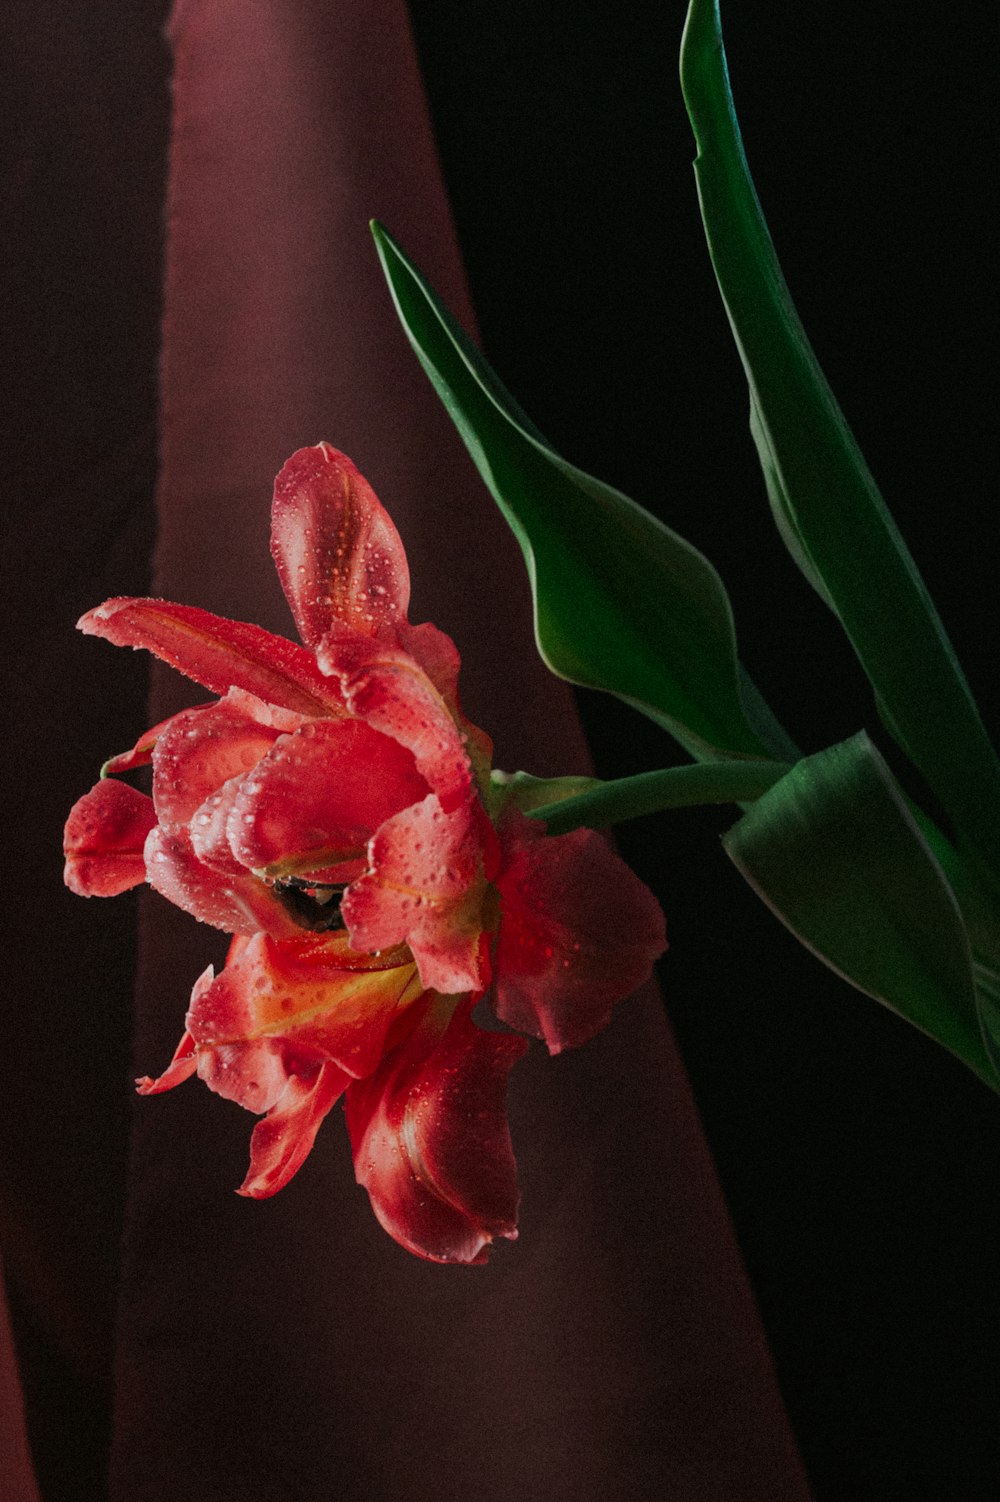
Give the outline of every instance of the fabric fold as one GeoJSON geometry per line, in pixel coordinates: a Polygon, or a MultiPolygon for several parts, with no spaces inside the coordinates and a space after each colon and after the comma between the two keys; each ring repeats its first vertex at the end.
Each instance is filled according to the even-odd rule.
{"type": "MultiPolygon", "coordinates": [[[[298,1176],[273,1200],[237,1198],[246,1128],[188,1087],[140,1102],[135,1114],[117,1363],[118,1391],[112,1483],[114,1501],[275,1502],[322,1497],[452,1499],[474,1491],[500,1502],[540,1495],[558,1502],[619,1502],[649,1496],[805,1502],[807,1492],[750,1292],[659,997],[650,987],[586,1048],[553,1062],[536,1046],[512,1078],[509,1115],[521,1173],[521,1238],[474,1272],[417,1263],[379,1231],[352,1176],[344,1126],[335,1111],[298,1176]]],[[[589,770],[570,690],[547,675],[533,648],[529,592],[515,544],[492,507],[398,328],[368,237],[367,219],[378,216],[402,241],[469,327],[472,321],[403,4],[398,0],[184,1],[170,24],[175,66],[162,376],[162,464],[154,593],[290,631],[266,549],[271,480],[293,449],[326,439],[355,459],[408,541],[415,621],[432,619],[457,640],[464,660],[463,703],[472,720],[497,728],[496,764],[547,775],[589,770]]],[[[142,907],[136,1072],[171,1054],[187,997],[180,976],[221,958],[218,938],[152,897],[142,907]]],[[[157,666],[150,723],[199,699],[157,666]]]]}

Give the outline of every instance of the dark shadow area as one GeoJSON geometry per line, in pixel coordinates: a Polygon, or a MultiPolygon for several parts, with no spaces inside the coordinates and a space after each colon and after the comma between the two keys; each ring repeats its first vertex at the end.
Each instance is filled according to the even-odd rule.
{"type": "MultiPolygon", "coordinates": [[[[955,1062],[821,967],[758,905],[716,843],[732,816],[706,809],[621,828],[621,847],[664,900],[672,946],[660,975],[767,1327],[788,1406],[819,1502],[932,1502],[993,1497],[1000,1458],[991,1398],[1000,1307],[994,1274],[1000,1135],[999,1103],[955,1062]]],[[[787,557],[772,523],[747,426],[745,385],[703,243],[691,164],[694,152],[675,69],[685,5],[425,3],[412,8],[441,151],[487,353],[526,411],[567,457],[638,499],[710,556],[732,596],[743,658],[775,709],[808,751],[865,727],[888,750],[864,679],[834,621],[787,557]]],[[[793,294],[820,359],[923,572],[994,734],[1000,729],[996,681],[996,535],[986,503],[995,424],[987,380],[996,331],[983,295],[997,247],[982,210],[994,158],[994,19],[985,5],[964,6],[948,22],[894,7],[731,3],[723,7],[731,74],[751,166],[793,294]]],[[[684,758],[651,724],[602,695],[579,696],[601,774],[619,776],[684,758]]]]}

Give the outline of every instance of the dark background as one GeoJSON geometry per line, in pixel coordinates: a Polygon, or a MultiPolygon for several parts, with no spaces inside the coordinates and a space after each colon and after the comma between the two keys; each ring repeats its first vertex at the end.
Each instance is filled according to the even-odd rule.
{"type": "MultiPolygon", "coordinates": [[[[818,1502],[975,1502],[996,1496],[1000,1442],[995,1410],[1000,1107],[959,1065],[822,969],[759,906],[717,847],[727,816],[698,810],[621,829],[623,849],[664,900],[673,945],[660,973],[818,1502]]],[[[745,386],[702,243],[676,59],[685,5],[414,0],[412,13],[447,180],[487,352],[525,409],[568,457],[639,499],[704,550],[720,570],[734,603],[743,659],[797,739],[810,751],[865,726],[883,744],[868,692],[835,625],[786,556],[772,526],[747,427],[745,386]]],[[[996,333],[987,291],[997,258],[984,209],[995,170],[995,12],[968,2],[946,17],[896,5],[729,1],[724,14],[733,84],[752,168],[796,302],[822,362],[932,590],[994,734],[1000,732],[991,471],[994,412],[983,378],[996,333]]],[[[7,645],[3,681],[18,722],[65,741],[69,783],[85,788],[106,750],[105,713],[140,723],[144,683],[110,653],[85,659],[96,711],[84,728],[59,723],[60,685],[32,678],[32,644],[107,593],[144,592],[152,517],[162,208],[168,109],[163,4],[15,3],[4,10],[4,114],[13,146],[4,163],[5,435],[7,645]],[[18,589],[19,558],[49,547],[55,615],[18,589]],[[103,574],[81,574],[97,526],[108,537],[103,574]],[[57,494],[80,523],[54,534],[46,508],[57,494]]],[[[33,922],[18,921],[9,961],[38,976],[32,1005],[11,1008],[5,1043],[15,1066],[5,1099],[2,1198],[8,1219],[28,1197],[89,1301],[91,1325],[77,1335],[92,1362],[69,1373],[31,1312],[61,1291],[41,1284],[28,1237],[15,1235],[6,1266],[43,1486],[62,1498],[102,1468],[127,1114],[121,1095],[134,952],[129,901],[109,905],[97,927],[84,903],[63,901],[40,956],[33,922]],[[47,1041],[49,1068],[76,1072],[73,1117],[54,1090],[40,1116],[36,1026],[62,973],[100,942],[110,984],[89,1036],[47,1041]],[[22,1168],[39,1136],[86,1142],[62,1182],[28,1183],[22,1168]]],[[[624,775],[674,758],[662,733],[613,701],[586,694],[581,702],[602,776],[624,775]]],[[[33,838],[55,848],[65,808],[40,787],[33,795],[33,838]]],[[[8,736],[6,786],[22,785],[24,748],[8,736]]]]}
{"type": "MultiPolygon", "coordinates": [[[[622,848],[664,900],[672,946],[660,978],[771,1340],[784,1395],[819,1502],[993,1499],[1000,1489],[1000,1428],[996,1421],[1000,1143],[999,1103],[957,1063],[819,966],[756,902],[716,843],[731,817],[702,809],[620,829],[622,848]]],[[[733,601],[743,660],[799,743],[813,751],[864,726],[886,747],[864,679],[834,621],[789,560],[773,527],[747,426],[745,383],[704,248],[676,61],[685,5],[417,0],[412,10],[443,161],[486,349],[503,379],[542,430],[570,459],[636,498],[701,548],[719,568],[733,601]]],[[[732,82],[751,167],[795,300],[820,359],[934,595],[994,736],[998,733],[994,400],[985,378],[997,335],[989,289],[997,248],[986,209],[995,168],[995,9],[966,2],[948,12],[876,3],[729,0],[722,8],[732,82]]],[[[639,716],[601,695],[580,695],[601,775],[624,775],[675,759],[669,743],[639,716]]]]}

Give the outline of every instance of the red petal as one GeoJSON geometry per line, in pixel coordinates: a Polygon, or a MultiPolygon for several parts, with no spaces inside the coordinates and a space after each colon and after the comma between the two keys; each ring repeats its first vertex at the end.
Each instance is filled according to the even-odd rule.
{"type": "Polygon", "coordinates": [[[420,1024],[371,1079],[350,1085],[345,1101],[357,1180],[367,1189],[380,1224],[405,1248],[431,1261],[484,1263],[488,1245],[496,1236],[515,1239],[518,1200],[516,1170],[504,1106],[507,1075],[528,1044],[513,1035],[481,1031],[470,1022],[468,1005],[460,1005],[448,1022],[450,1007],[432,996],[420,1024]]]}
{"type": "Polygon", "coordinates": [[[229,821],[244,781],[242,774],[230,779],[208,797],[192,815],[189,830],[193,850],[198,859],[217,872],[230,875],[246,875],[247,867],[236,859],[229,841],[229,821]]]}
{"type": "Polygon", "coordinates": [[[405,618],[409,599],[409,574],[402,542],[389,516],[353,463],[327,443],[299,450],[286,462],[275,482],[272,516],[272,550],[281,582],[303,641],[314,649],[329,630],[340,626],[372,637],[384,626],[405,618]]]}
{"type": "Polygon", "coordinates": [[[361,856],[374,830],[390,816],[427,796],[427,783],[416,771],[412,754],[389,737],[356,720],[309,722],[293,735],[282,737],[244,782],[229,821],[229,839],[235,855],[248,867],[275,876],[318,871],[361,856]]]}
{"type": "Polygon", "coordinates": [[[299,1169],[311,1150],[320,1125],[350,1079],[332,1063],[325,1063],[307,1074],[290,1076],[282,1095],[254,1130],[251,1139],[250,1169],[238,1193],[256,1199],[270,1197],[284,1187],[299,1169]]]}
{"type": "Polygon", "coordinates": [[[194,985],[186,1018],[187,1034],[192,1038],[198,1075],[211,1090],[257,1114],[270,1110],[282,1096],[289,1076],[288,1063],[280,1040],[267,1036],[205,1036],[204,1017],[224,1010],[227,982],[234,970],[227,959],[226,969],[216,978],[210,966],[194,985]]]}
{"type": "Polygon", "coordinates": [[[664,918],[656,898],[597,832],[584,829],[549,839],[533,821],[513,812],[501,835],[508,849],[505,867],[497,882],[501,896],[502,919],[495,957],[497,1015],[511,1026],[544,1039],[551,1053],[583,1043],[607,1024],[614,1004],[629,995],[648,978],[655,960],[666,948],[664,918]]]}
{"type": "Polygon", "coordinates": [[[403,621],[396,627],[396,635],[400,648],[414,659],[428,676],[442,698],[450,705],[458,704],[458,683],[461,664],[459,652],[453,640],[444,632],[429,622],[414,627],[403,621]]]}
{"type": "Polygon", "coordinates": [[[293,937],[302,933],[264,883],[249,873],[240,876],[220,873],[201,862],[196,855],[186,832],[171,836],[156,828],[148,835],[145,848],[146,877],[155,890],[202,922],[232,934],[251,935],[263,930],[278,937],[293,937]]]}
{"type": "Polygon", "coordinates": [[[347,889],[341,908],[353,945],[359,950],[378,950],[397,943],[409,943],[425,987],[449,994],[483,990],[489,981],[488,959],[482,939],[484,902],[488,889],[482,870],[482,847],[478,825],[469,805],[446,815],[433,794],[383,823],[369,844],[369,870],[347,889]]]}
{"type": "Polygon", "coordinates": [[[120,645],[146,649],[220,696],[235,685],[273,704],[309,717],[336,715],[344,710],[335,686],[319,671],[311,654],[296,644],[249,623],[232,621],[200,609],[152,599],[119,598],[107,601],[81,618],[78,629],[120,645]]]}
{"type": "MultiPolygon", "coordinates": [[[[194,1041],[189,1032],[185,1031],[170,1063],[165,1071],[155,1079],[145,1076],[138,1078],[135,1083],[139,1094],[145,1096],[164,1092],[177,1086],[193,1074],[197,1066],[194,1041]]],[[[213,973],[210,967],[202,976],[196,987],[211,981],[213,973]]]]}
{"type": "MultiPolygon", "coordinates": [[[[173,715],[143,733],[129,751],[115,755],[105,762],[101,770],[102,777],[121,774],[150,764],[154,747],[159,737],[171,724],[173,715]]],[[[197,709],[211,707],[206,705],[187,711],[194,714],[197,709]]]]}
{"type": "MultiPolygon", "coordinates": [[[[421,992],[414,965],[405,951],[379,957],[352,953],[344,934],[302,937],[277,943],[260,932],[245,944],[212,984],[194,995],[187,1023],[200,1051],[257,1045],[279,1049],[285,1068],[309,1067],[326,1058],[355,1078],[371,1072],[378,1064],[389,1028],[400,1009],[409,1005],[421,992]]],[[[235,1094],[246,1106],[250,1102],[235,1094]]]]}
{"type": "Polygon", "coordinates": [[[303,723],[301,717],[280,709],[276,711],[255,696],[237,688],[213,705],[179,713],[165,725],[153,751],[153,797],[161,827],[173,834],[186,827],[205,800],[231,778],[247,774],[267,753],[281,734],[303,723]]]}
{"type": "Polygon", "coordinates": [[[64,879],[67,886],[80,896],[113,896],[142,883],[146,877],[143,849],[147,835],[157,822],[152,800],[131,786],[114,780],[103,780],[74,804],[67,819],[64,836],[65,869],[64,879]]]}
{"type": "Polygon", "coordinates": [[[199,1078],[215,1093],[242,1106],[255,1114],[267,1112],[280,1100],[289,1079],[289,1070],[280,1042],[269,1038],[246,1042],[234,1041],[197,1049],[197,1071],[199,1078]]]}
{"type": "Polygon", "coordinates": [[[316,654],[323,669],[339,678],[349,711],[412,751],[417,767],[448,812],[468,798],[472,783],[470,760],[459,729],[444,699],[412,656],[388,643],[335,640],[326,640],[316,654]]]}
{"type": "Polygon", "coordinates": [[[416,660],[445,702],[459,729],[460,736],[471,761],[476,776],[484,786],[488,785],[493,753],[493,742],[487,733],[464,717],[461,710],[458,693],[460,662],[458,651],[450,637],[430,623],[413,626],[403,623],[395,629],[400,646],[416,660]]]}

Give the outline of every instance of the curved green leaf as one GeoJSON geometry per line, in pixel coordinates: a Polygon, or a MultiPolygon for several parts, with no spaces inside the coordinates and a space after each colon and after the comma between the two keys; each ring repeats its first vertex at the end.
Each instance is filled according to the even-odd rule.
{"type": "Polygon", "coordinates": [[[976,1001],[984,1044],[995,1071],[1000,1075],[1000,974],[985,965],[974,964],[973,968],[976,986],[976,1001]]]}
{"type": "Polygon", "coordinates": [[[995,872],[1000,861],[1000,764],[985,732],[966,680],[916,567],[880,495],[812,351],[788,292],[747,166],[729,86],[717,0],[691,0],[682,48],[680,76],[698,147],[695,171],[710,253],[750,387],[751,422],[773,510],[787,547],[809,581],[838,615],[877,694],[887,728],[918,767],[966,841],[995,872]]]}
{"type": "Polygon", "coordinates": [[[536,636],[540,652],[551,670],[569,681],[614,693],[662,724],[694,757],[792,755],[796,753],[738,663],[730,601],[714,568],[695,548],[621,493],[574,467],[551,449],[420,274],[380,225],[372,230],[401,321],[416,352],[523,550],[534,595],[536,636]]]}
{"type": "Polygon", "coordinates": [[[948,1048],[996,1091],[1000,1082],[983,1037],[968,939],[953,892],[882,758],[864,733],[802,760],[746,813],[724,838],[724,846],[743,876],[787,927],[829,967],[948,1048]]]}
{"type": "Polygon", "coordinates": [[[549,835],[557,835],[581,827],[603,829],[628,820],[671,809],[727,803],[745,804],[758,798],[787,773],[787,763],[739,759],[664,768],[606,782],[598,782],[569,796],[545,799],[539,796],[525,811],[545,821],[549,835]]]}

